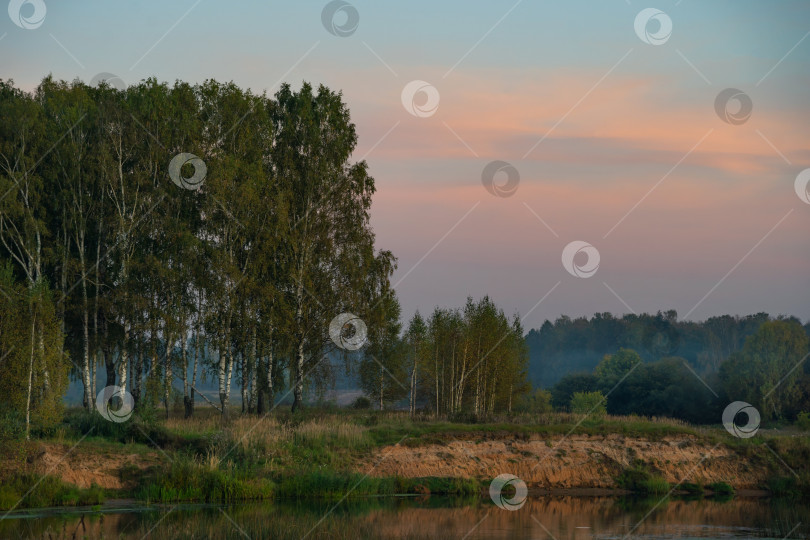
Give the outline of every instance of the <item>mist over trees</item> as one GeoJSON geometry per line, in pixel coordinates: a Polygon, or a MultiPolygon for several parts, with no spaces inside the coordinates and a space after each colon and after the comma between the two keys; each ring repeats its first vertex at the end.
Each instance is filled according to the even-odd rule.
{"type": "MultiPolygon", "coordinates": [[[[565,336],[566,330],[578,326],[577,335],[588,343],[588,333],[609,320],[614,327],[626,330],[622,335],[630,344],[635,336],[646,355],[646,359],[634,349],[620,347],[616,352],[606,354],[590,369],[583,369],[575,363],[550,389],[550,402],[556,409],[573,411],[582,408],[583,396],[600,395],[608,413],[618,415],[631,414],[677,418],[696,423],[717,423],[728,403],[739,400],[753,404],[766,420],[795,419],[800,412],[810,411],[810,362],[806,362],[810,350],[809,327],[804,327],[794,318],[770,319],[765,313],[743,318],[726,316],[710,319],[702,323],[680,323],[673,317],[663,317],[660,313],[656,316],[644,315],[616,319],[608,314],[597,315],[592,321],[596,324],[589,329],[589,321],[581,319],[579,325],[569,325],[570,319],[560,319],[559,335],[565,336]],[[677,346],[658,349],[658,356],[644,346],[644,336],[649,336],[649,343],[677,343],[677,346]],[[671,354],[680,350],[696,352],[691,359],[671,354]],[[688,332],[685,340],[681,340],[681,328],[688,332]],[[697,348],[699,343],[704,343],[704,351],[697,348]],[[715,363],[714,354],[721,355],[715,363]]],[[[552,354],[547,358],[539,357],[540,368],[545,359],[551,363],[560,359],[552,354]]],[[[582,349],[573,353],[580,359],[585,357],[582,349]]],[[[555,326],[547,323],[546,338],[555,326]]],[[[596,351],[585,349],[586,356],[596,351]]]]}
{"type": "MultiPolygon", "coordinates": [[[[627,314],[619,318],[610,313],[597,313],[590,318],[582,317],[573,319],[564,315],[553,321],[545,321],[540,328],[530,330],[526,337],[531,357],[529,377],[533,385],[549,388],[567,374],[593,371],[606,354],[612,354],[623,348],[635,350],[645,362],[676,356],[684,359],[699,373],[718,371],[722,362],[735,352],[741,350],[746,339],[772,318],[766,312],[745,316],[722,315],[699,322],[678,320],[674,310],[653,314],[627,314]]],[[[810,324],[806,324],[805,331],[810,335],[810,324]]],[[[785,318],[800,324],[796,318],[785,318]]]]}

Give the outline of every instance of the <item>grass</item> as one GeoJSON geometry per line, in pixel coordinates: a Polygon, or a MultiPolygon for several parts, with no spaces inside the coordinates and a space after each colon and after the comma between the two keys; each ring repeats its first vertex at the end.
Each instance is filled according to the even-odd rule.
{"type": "Polygon", "coordinates": [[[670,488],[670,484],[663,478],[650,472],[641,464],[638,463],[633,466],[625,469],[616,479],[616,484],[622,488],[636,493],[649,494],[663,494],[669,492],[670,488]]]}
{"type": "Polygon", "coordinates": [[[60,478],[48,475],[42,476],[30,474],[18,474],[6,479],[0,487],[0,510],[10,510],[14,508],[65,506],[88,506],[101,504],[105,498],[104,490],[94,485],[86,489],[80,489],[74,485],[63,482],[60,478]],[[30,488],[36,486],[35,490],[30,488]]]}
{"type": "Polygon", "coordinates": [[[151,475],[144,476],[134,494],[138,499],[148,502],[172,502],[201,501],[214,503],[227,503],[250,500],[272,499],[274,486],[269,480],[251,477],[238,471],[222,469],[200,461],[187,459],[178,459],[165,468],[155,469],[151,475]]]}
{"type": "Polygon", "coordinates": [[[403,494],[468,496],[480,493],[483,487],[481,483],[473,479],[432,477],[414,478],[391,477],[381,478],[370,477],[354,473],[315,472],[288,477],[280,482],[277,495],[281,498],[338,500],[342,498],[353,498],[373,496],[403,494]]]}

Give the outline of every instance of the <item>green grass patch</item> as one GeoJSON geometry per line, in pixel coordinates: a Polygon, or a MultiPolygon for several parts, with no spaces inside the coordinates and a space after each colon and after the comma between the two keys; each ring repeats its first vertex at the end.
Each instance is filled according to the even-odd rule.
{"type": "Polygon", "coordinates": [[[660,494],[667,493],[670,488],[669,483],[663,478],[657,475],[652,474],[640,465],[636,465],[626,469],[616,478],[616,482],[619,487],[638,493],[653,494],[660,494]]]}
{"type": "Polygon", "coordinates": [[[61,506],[87,506],[101,504],[104,500],[104,490],[96,485],[86,489],[81,489],[74,485],[63,482],[60,478],[50,475],[42,476],[31,474],[19,474],[5,479],[0,488],[0,510],[8,510],[19,508],[50,507],[61,506]]]}
{"type": "Polygon", "coordinates": [[[279,498],[302,499],[317,499],[338,500],[344,497],[349,498],[410,494],[418,494],[422,495],[433,494],[463,496],[478,494],[481,490],[481,484],[475,479],[430,477],[418,478],[388,477],[382,478],[368,477],[355,473],[324,472],[318,471],[291,476],[279,480],[276,493],[279,498]]]}
{"type": "Polygon", "coordinates": [[[805,496],[804,487],[800,481],[793,476],[770,476],[767,482],[767,489],[774,495],[781,497],[800,497],[805,496]]]}
{"type": "Polygon", "coordinates": [[[258,478],[232,468],[227,470],[206,467],[189,459],[180,457],[169,466],[157,468],[143,478],[135,492],[136,498],[149,502],[165,502],[198,501],[224,503],[272,498],[274,489],[273,483],[269,479],[258,478]]]}

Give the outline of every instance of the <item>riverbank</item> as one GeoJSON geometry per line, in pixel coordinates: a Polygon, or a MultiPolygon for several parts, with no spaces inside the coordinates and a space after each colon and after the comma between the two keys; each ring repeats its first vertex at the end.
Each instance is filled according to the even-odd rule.
{"type": "Polygon", "coordinates": [[[796,494],[810,486],[806,464],[810,461],[810,437],[807,433],[763,430],[752,439],[734,439],[721,427],[699,427],[672,420],[625,417],[582,418],[572,414],[516,415],[492,418],[485,422],[455,422],[426,418],[408,419],[407,414],[332,410],[307,410],[294,416],[283,410],[262,418],[243,416],[224,421],[212,410],[200,409],[192,419],[145,420],[135,417],[120,425],[83,412],[71,411],[58,429],[34,441],[4,441],[0,463],[0,508],[91,505],[111,499],[129,498],[142,502],[233,502],[251,500],[304,499],[334,500],[393,494],[478,496],[486,492],[493,477],[511,473],[526,482],[531,493],[655,493],[729,497],[733,494],[796,494]]]}

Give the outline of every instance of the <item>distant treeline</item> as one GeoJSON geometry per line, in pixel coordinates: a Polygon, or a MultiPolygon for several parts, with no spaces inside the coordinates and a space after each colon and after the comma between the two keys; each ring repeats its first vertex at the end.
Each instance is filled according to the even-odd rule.
{"type": "Polygon", "coordinates": [[[600,410],[615,414],[632,414],[673,417],[699,423],[718,423],[726,405],[738,400],[753,404],[765,419],[793,419],[810,411],[810,324],[803,327],[796,317],[772,318],[764,313],[744,317],[722,316],[699,322],[679,322],[674,311],[652,315],[627,315],[619,319],[608,313],[598,314],[589,320],[561,317],[553,324],[547,321],[539,330],[531,330],[526,338],[531,357],[530,373],[551,392],[537,391],[531,405],[585,413],[600,410]]]}
{"type": "MultiPolygon", "coordinates": [[[[633,349],[646,362],[674,356],[683,358],[699,373],[716,372],[724,360],[743,347],[746,338],[754,333],[765,322],[773,318],[767,313],[759,313],[742,317],[729,315],[716,316],[701,322],[679,321],[675,310],[654,314],[627,314],[619,318],[610,313],[598,313],[589,319],[585,317],[573,319],[567,316],[561,316],[553,322],[546,320],[540,328],[530,330],[526,337],[530,357],[529,378],[535,387],[550,388],[566,374],[592,371],[605,355],[614,353],[621,348],[633,349]]],[[[796,317],[780,318],[801,323],[796,317]]],[[[803,327],[810,336],[810,322],[803,327]]]]}

